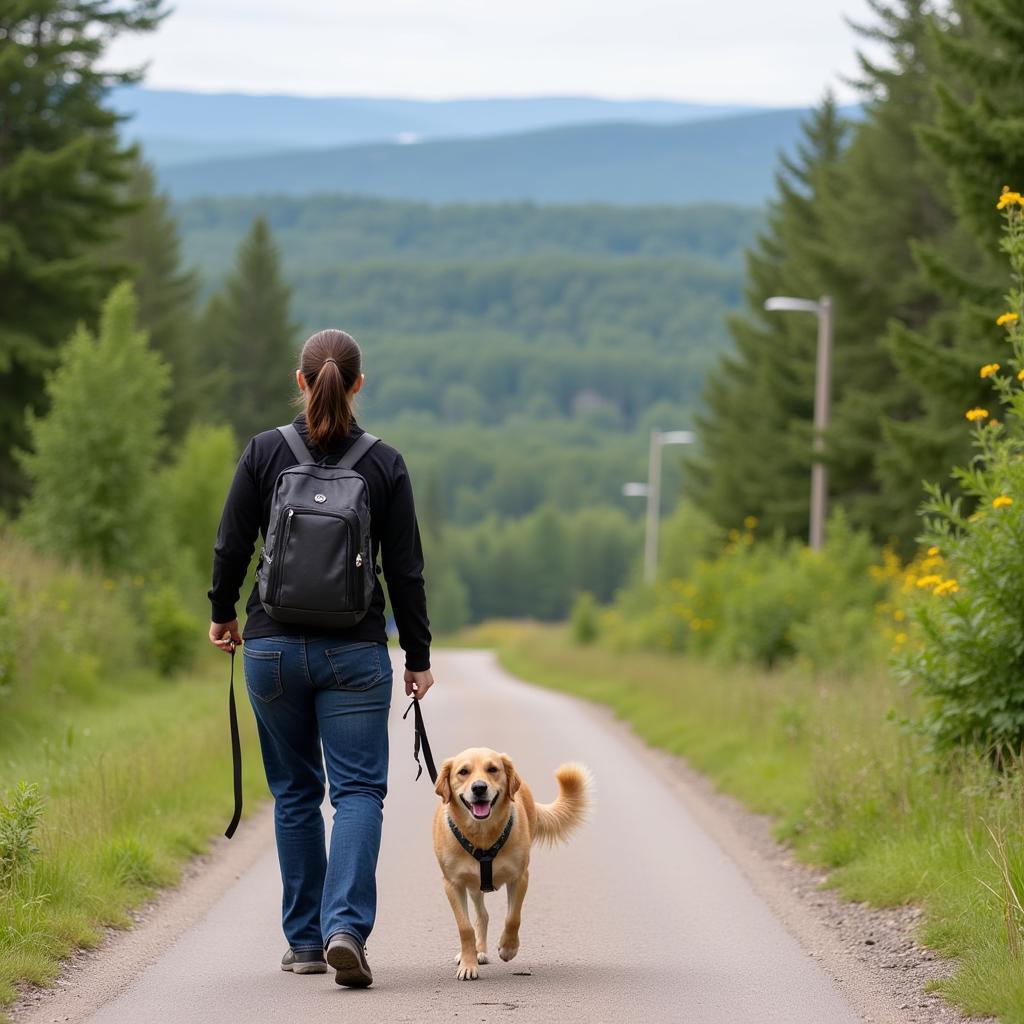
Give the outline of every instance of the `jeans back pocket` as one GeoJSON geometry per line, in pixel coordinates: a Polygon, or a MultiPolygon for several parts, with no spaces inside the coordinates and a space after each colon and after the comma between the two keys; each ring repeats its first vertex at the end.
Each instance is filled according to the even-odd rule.
{"type": "Polygon", "coordinates": [[[381,682],[385,674],[380,652],[383,645],[371,642],[349,644],[335,648],[329,649],[324,652],[333,672],[337,688],[352,691],[365,690],[381,682]]]}
{"type": "Polygon", "coordinates": [[[245,679],[248,690],[252,696],[266,703],[275,700],[283,691],[281,672],[281,651],[271,651],[252,650],[243,646],[243,660],[245,679]]]}

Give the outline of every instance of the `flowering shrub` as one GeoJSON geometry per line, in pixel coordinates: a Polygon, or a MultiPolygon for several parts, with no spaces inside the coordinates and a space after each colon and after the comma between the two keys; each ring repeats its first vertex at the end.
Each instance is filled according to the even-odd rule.
{"type": "Polygon", "coordinates": [[[756,539],[756,520],[749,518],[742,531],[733,531],[718,556],[699,559],[687,575],[667,581],[648,591],[625,593],[601,621],[601,637],[618,648],[657,647],[771,667],[786,661],[799,661],[813,669],[844,673],[862,668],[865,662],[883,663],[892,646],[903,642],[903,610],[894,596],[906,583],[907,573],[893,554],[886,553],[882,563],[867,535],[851,529],[840,513],[831,519],[824,550],[814,553],[797,540],[756,539]]]}
{"type": "Polygon", "coordinates": [[[955,500],[933,485],[923,509],[926,538],[937,561],[935,572],[917,582],[940,599],[920,602],[915,610],[916,634],[900,666],[904,677],[918,685],[928,700],[927,726],[939,747],[967,744],[997,751],[1018,750],[1024,745],[1024,386],[1024,290],[1024,198],[1005,189],[998,205],[1006,221],[1002,246],[1012,269],[1012,286],[1007,296],[1007,309],[994,322],[1007,333],[1006,361],[981,366],[980,376],[991,380],[1005,420],[992,419],[987,409],[970,409],[965,415],[972,424],[977,452],[970,465],[953,471],[964,496],[955,500]]]}

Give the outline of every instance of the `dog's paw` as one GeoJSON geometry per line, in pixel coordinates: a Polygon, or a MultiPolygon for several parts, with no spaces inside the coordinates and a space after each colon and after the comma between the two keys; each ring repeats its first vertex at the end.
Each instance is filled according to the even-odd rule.
{"type": "Polygon", "coordinates": [[[518,939],[515,940],[507,939],[503,937],[498,948],[498,954],[502,961],[508,962],[515,958],[519,950],[519,944],[518,939]]]}
{"type": "Polygon", "coordinates": [[[479,972],[475,963],[465,963],[460,960],[459,967],[456,975],[458,980],[477,980],[479,976],[479,972]]]}
{"type": "MultiPolygon", "coordinates": [[[[488,954],[484,952],[479,952],[477,955],[477,963],[480,965],[484,965],[490,963],[488,954]]],[[[461,952],[457,952],[454,957],[454,961],[458,964],[461,963],[462,957],[461,952]]]]}

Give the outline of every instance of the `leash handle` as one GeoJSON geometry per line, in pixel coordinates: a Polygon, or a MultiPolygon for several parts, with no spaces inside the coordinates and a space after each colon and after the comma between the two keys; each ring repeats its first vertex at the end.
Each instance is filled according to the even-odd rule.
{"type": "Polygon", "coordinates": [[[420,753],[422,752],[428,775],[432,783],[436,784],[438,776],[426,732],[419,700],[414,696],[402,717],[404,721],[410,710],[414,710],[414,759],[418,766],[418,771],[414,781],[419,779],[423,771],[423,765],[420,761],[420,753]]]}
{"type": "Polygon", "coordinates": [[[231,738],[234,797],[234,809],[232,818],[224,834],[229,839],[233,836],[239,823],[242,811],[243,796],[242,789],[242,768],[240,739],[234,689],[234,678],[235,646],[233,643],[230,653],[231,660],[229,694],[229,718],[231,738]]]}

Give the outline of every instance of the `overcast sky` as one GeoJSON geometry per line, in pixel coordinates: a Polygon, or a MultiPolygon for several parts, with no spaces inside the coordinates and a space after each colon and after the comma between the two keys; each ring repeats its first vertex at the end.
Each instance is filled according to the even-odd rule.
{"type": "Polygon", "coordinates": [[[843,18],[867,19],[866,0],[519,0],[503,3],[485,0],[173,0],[174,11],[155,34],[117,42],[112,55],[119,62],[152,61],[147,83],[155,88],[325,95],[364,95],[430,98],[565,94],[628,98],[659,98],[800,106],[815,102],[830,84],[846,99],[853,94],[839,79],[854,69],[855,36],[843,18]]]}

